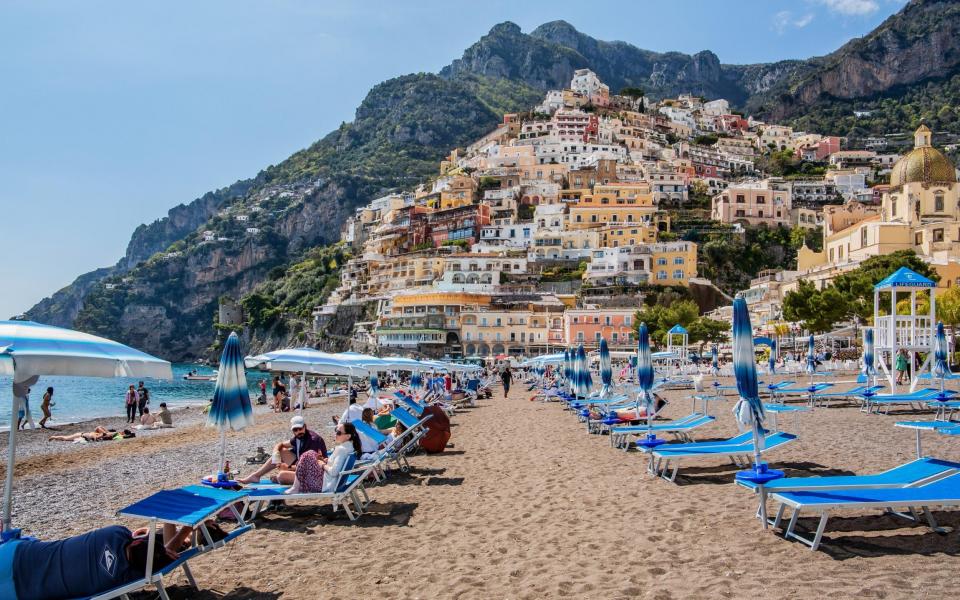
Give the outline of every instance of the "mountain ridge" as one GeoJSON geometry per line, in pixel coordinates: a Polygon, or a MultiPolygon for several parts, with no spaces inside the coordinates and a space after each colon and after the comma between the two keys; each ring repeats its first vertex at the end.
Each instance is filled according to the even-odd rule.
{"type": "MultiPolygon", "coordinates": [[[[502,113],[529,110],[547,89],[565,88],[575,68],[591,68],[615,91],[628,86],[643,87],[652,98],[688,93],[725,98],[762,116],[790,116],[823,102],[823,97],[854,64],[862,64],[864,47],[884,57],[878,64],[905,70],[877,80],[907,81],[930,70],[912,73],[915,58],[900,64],[887,58],[909,41],[916,57],[930,51],[930,41],[945,52],[939,66],[950,71],[960,63],[949,35],[957,29],[957,22],[936,23],[936,14],[956,16],[960,1],[914,0],[869,35],[850,41],[829,56],[751,65],[724,65],[709,49],[693,54],[644,50],[623,41],[606,42],[584,34],[565,21],[550,21],[525,34],[514,22],[499,23],[437,74],[423,73],[400,76],[374,86],[357,109],[355,119],[257,175],[175,207],[162,219],[136,228],[124,256],[114,266],[89,272],[27,311],[29,319],[77,327],[135,344],[146,350],[176,359],[201,357],[213,336],[209,323],[220,295],[238,297],[251,292],[275,273],[297,263],[310,248],[336,241],[343,220],[354,208],[387,191],[408,188],[435,172],[437,161],[452,148],[465,145],[493,128],[502,113]],[[250,217],[250,234],[234,218],[259,202],[270,208],[250,217]],[[225,239],[220,248],[200,240],[205,229],[225,239]],[[138,325],[156,319],[161,336],[138,325]]],[[[876,93],[875,79],[863,80],[864,89],[876,93]]],[[[299,297],[295,305],[303,306],[309,298],[299,297]]],[[[277,306],[285,306],[286,298],[276,298],[277,306]]]]}

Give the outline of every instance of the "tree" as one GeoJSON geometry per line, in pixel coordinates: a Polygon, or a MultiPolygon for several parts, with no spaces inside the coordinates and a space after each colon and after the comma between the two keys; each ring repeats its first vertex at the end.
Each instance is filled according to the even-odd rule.
{"type": "Polygon", "coordinates": [[[849,305],[844,295],[833,286],[828,286],[822,290],[817,290],[813,283],[805,280],[799,280],[797,290],[789,292],[784,298],[783,307],[784,317],[791,321],[802,322],[804,328],[817,333],[830,331],[835,324],[845,319],[849,314],[849,305]]]}
{"type": "Polygon", "coordinates": [[[645,93],[643,89],[639,87],[625,87],[620,90],[619,95],[636,99],[644,97],[645,93]]]}
{"type": "Polygon", "coordinates": [[[866,321],[873,318],[874,285],[901,267],[906,267],[935,281],[939,280],[939,274],[911,250],[901,250],[886,255],[876,256],[867,259],[856,269],[835,278],[832,284],[846,300],[851,315],[855,315],[866,321]]]}
{"type": "Polygon", "coordinates": [[[731,327],[730,323],[704,317],[700,317],[688,326],[689,340],[692,343],[699,343],[699,349],[698,354],[703,357],[704,347],[707,343],[721,343],[725,341],[729,338],[731,327]]]}

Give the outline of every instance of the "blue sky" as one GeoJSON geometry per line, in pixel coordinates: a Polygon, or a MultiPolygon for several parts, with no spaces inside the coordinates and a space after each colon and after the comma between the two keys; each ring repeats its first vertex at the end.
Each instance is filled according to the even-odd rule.
{"type": "Polygon", "coordinates": [[[828,53],[852,37],[863,35],[904,4],[898,0],[793,0],[618,2],[484,0],[480,2],[405,2],[373,0],[354,2],[226,0],[150,3],[119,1],[50,2],[43,0],[1,0],[0,5],[0,115],[0,235],[6,254],[0,265],[0,319],[21,312],[90,269],[113,264],[122,254],[135,226],[162,217],[168,209],[276,163],[349,119],[369,87],[385,79],[414,71],[438,71],[497,23],[511,19],[527,31],[548,20],[563,19],[598,39],[623,40],[651,50],[693,52],[710,48],[726,63],[762,62],[828,53]]]}

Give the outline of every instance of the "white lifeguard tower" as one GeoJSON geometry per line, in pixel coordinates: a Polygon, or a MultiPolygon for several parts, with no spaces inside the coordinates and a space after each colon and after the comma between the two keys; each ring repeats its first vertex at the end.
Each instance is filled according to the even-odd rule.
{"type": "Polygon", "coordinates": [[[936,327],[935,282],[905,267],[902,267],[875,285],[874,294],[874,340],[877,365],[887,378],[891,390],[895,389],[895,378],[894,374],[897,353],[902,349],[907,352],[910,365],[914,365],[917,351],[926,353],[926,358],[921,367],[913,372],[909,391],[914,391],[922,373],[931,371],[936,327]],[[917,314],[917,291],[928,290],[929,296],[929,314],[917,314]],[[910,315],[897,315],[898,294],[909,294],[910,302],[910,315]],[[889,315],[880,315],[881,294],[890,293],[889,306],[889,315]]]}
{"type": "Polygon", "coordinates": [[[687,330],[679,324],[675,324],[667,333],[667,346],[666,351],[674,355],[677,362],[677,366],[679,367],[686,363],[688,358],[687,349],[689,338],[689,334],[687,330]]]}

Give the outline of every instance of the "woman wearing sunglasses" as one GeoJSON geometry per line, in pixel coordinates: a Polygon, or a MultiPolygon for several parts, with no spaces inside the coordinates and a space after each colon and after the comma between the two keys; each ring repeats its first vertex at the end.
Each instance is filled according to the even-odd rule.
{"type": "Polygon", "coordinates": [[[285,493],[289,494],[304,493],[330,492],[334,490],[341,472],[351,453],[358,457],[361,455],[362,447],[359,435],[352,423],[347,422],[338,424],[335,433],[335,446],[328,458],[322,458],[313,450],[308,451],[301,456],[297,464],[294,483],[285,493]]]}

